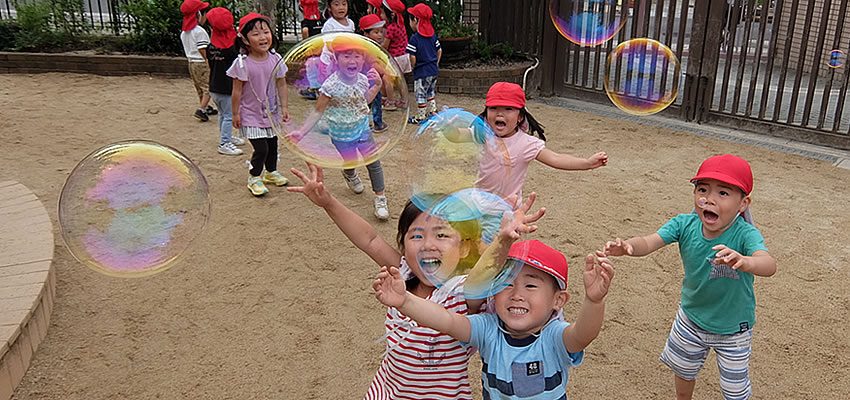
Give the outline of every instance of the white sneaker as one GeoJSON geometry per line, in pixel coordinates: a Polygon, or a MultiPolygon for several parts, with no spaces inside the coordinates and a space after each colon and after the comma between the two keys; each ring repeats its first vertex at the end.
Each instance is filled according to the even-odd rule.
{"type": "Polygon", "coordinates": [[[374,201],[375,207],[375,216],[380,220],[387,220],[389,217],[389,213],[387,205],[387,200],[386,196],[376,196],[374,201]]]}
{"type": "Polygon", "coordinates": [[[234,135],[234,136],[231,137],[231,143],[232,143],[236,146],[240,146],[245,144],[246,143],[245,140],[240,137],[234,135]]]}
{"type": "Polygon", "coordinates": [[[244,152],[240,149],[236,148],[233,143],[226,143],[218,146],[218,151],[220,154],[227,155],[238,155],[243,153],[244,152]]]}
{"type": "Polygon", "coordinates": [[[354,176],[350,176],[343,171],[343,175],[348,186],[354,193],[359,194],[363,192],[364,188],[363,184],[359,177],[359,175],[355,172],[354,176]]]}

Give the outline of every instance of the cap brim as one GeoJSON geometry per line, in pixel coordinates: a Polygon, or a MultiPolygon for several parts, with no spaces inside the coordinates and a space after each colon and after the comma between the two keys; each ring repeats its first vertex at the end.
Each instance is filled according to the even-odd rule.
{"type": "Polygon", "coordinates": [[[714,171],[702,174],[699,174],[691,179],[690,182],[694,183],[693,182],[704,179],[714,179],[721,182],[737,187],[747,194],[749,194],[740,180],[737,179],[729,175],[714,171]]]}

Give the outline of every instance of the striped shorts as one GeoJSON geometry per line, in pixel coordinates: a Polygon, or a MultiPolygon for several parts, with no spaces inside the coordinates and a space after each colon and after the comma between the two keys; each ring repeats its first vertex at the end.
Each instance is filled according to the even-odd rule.
{"type": "Polygon", "coordinates": [[[753,329],[738,333],[724,335],[710,333],[699,327],[688,318],[680,306],[664,349],[660,357],[661,361],[672,369],[676,375],[686,380],[695,380],[706,359],[710,349],[714,349],[720,374],[720,384],[722,393],[725,399],[746,399],[750,397],[752,390],[748,372],[749,366],[753,329]]]}

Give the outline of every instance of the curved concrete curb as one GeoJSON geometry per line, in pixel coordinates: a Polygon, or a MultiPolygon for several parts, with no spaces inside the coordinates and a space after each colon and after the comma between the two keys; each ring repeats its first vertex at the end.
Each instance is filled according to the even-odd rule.
{"type": "Polygon", "coordinates": [[[0,400],[6,400],[10,398],[16,386],[20,383],[40,343],[46,335],[55,296],[56,277],[51,264],[54,244],[51,222],[44,207],[35,195],[22,184],[12,181],[0,182],[0,261],[0,400]]]}

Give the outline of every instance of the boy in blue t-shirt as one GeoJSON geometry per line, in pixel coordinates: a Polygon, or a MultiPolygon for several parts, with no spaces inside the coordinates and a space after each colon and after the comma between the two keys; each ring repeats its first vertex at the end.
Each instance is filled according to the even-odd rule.
{"type": "Polygon", "coordinates": [[[564,399],[569,375],[569,367],[582,363],[584,349],[597,337],[603,323],[605,300],[614,271],[610,261],[597,251],[598,261],[591,254],[586,257],[583,277],[585,290],[585,297],[575,323],[569,324],[563,320],[561,310],[570,297],[566,289],[568,266],[564,255],[537,240],[523,241],[507,246],[519,236],[518,232],[530,232],[524,213],[531,207],[528,201],[508,228],[501,229],[497,238],[481,257],[479,262],[466,278],[466,282],[485,282],[492,271],[483,260],[500,260],[490,265],[503,265],[503,261],[523,263],[521,269],[514,280],[492,297],[489,305],[494,311],[472,315],[463,315],[450,312],[441,306],[405,291],[405,283],[396,267],[383,267],[373,285],[378,300],[411,318],[418,323],[449,335],[469,346],[478,347],[482,362],[482,384],[485,399],[519,399],[532,397],[536,399],[564,399]]]}
{"type": "Polygon", "coordinates": [[[655,233],[626,240],[617,239],[606,244],[604,251],[608,256],[645,256],[672,242],[678,242],[684,268],[680,307],[660,359],[675,372],[675,388],[678,399],[690,399],[693,394],[696,377],[703,364],[710,349],[715,350],[721,377],[720,386],[725,399],[748,399],[752,392],[748,371],[751,352],[752,331],[755,321],[755,298],[753,288],[754,275],[770,277],[776,272],[776,262],[768,252],[760,231],[743,218],[751,201],[749,194],[754,186],[750,165],[742,158],[726,154],[712,157],[704,161],[693,179],[695,213],[675,216],[655,233]]]}
{"type": "Polygon", "coordinates": [[[409,123],[419,124],[430,115],[436,113],[435,90],[438,73],[438,65],[442,54],[442,50],[430,20],[433,15],[432,10],[426,5],[421,3],[407,10],[411,14],[410,27],[417,32],[410,37],[406,51],[409,55],[414,75],[414,92],[418,108],[417,115],[409,118],[409,123]]]}

